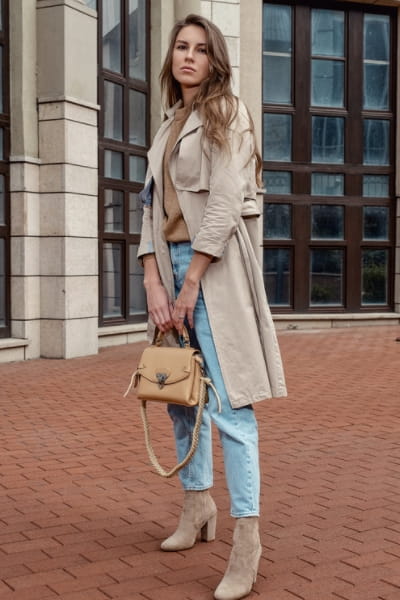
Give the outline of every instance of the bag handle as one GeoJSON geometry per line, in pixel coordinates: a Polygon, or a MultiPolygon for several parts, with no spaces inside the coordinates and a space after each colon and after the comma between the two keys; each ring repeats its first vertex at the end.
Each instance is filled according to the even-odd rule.
{"type": "MultiPolygon", "coordinates": [[[[158,347],[162,345],[162,342],[164,337],[164,333],[162,332],[156,327],[154,337],[154,342],[153,340],[154,345],[158,346],[158,347]]],[[[190,340],[188,331],[186,327],[187,326],[183,326],[183,331],[181,335],[181,336],[183,340],[184,347],[186,348],[190,347],[190,340]]]]}

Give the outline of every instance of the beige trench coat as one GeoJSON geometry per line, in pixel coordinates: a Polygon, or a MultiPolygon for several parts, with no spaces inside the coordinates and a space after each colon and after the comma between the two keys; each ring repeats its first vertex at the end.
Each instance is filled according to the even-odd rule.
{"type": "MultiPolygon", "coordinates": [[[[213,147],[203,137],[203,125],[198,111],[192,111],[181,132],[171,155],[169,169],[194,250],[215,256],[202,278],[201,285],[223,377],[231,404],[235,409],[267,398],[286,396],[285,379],[274,326],[266,299],[262,274],[243,215],[257,215],[256,188],[254,161],[249,159],[253,149],[253,136],[248,130],[247,109],[240,103],[239,114],[229,131],[231,151],[230,157],[213,147]]],[[[149,166],[146,181],[153,177],[154,181],[152,207],[145,206],[138,258],[149,252],[155,252],[162,281],[170,296],[174,299],[174,284],[168,246],[163,235],[162,163],[165,147],[177,103],[168,113],[156,136],[148,155],[149,166]]],[[[172,334],[169,338],[170,345],[175,343],[172,334]]]]}

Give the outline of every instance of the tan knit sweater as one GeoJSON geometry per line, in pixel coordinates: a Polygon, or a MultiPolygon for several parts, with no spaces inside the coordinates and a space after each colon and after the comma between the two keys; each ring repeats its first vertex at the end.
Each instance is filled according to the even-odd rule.
{"type": "Polygon", "coordinates": [[[168,166],[171,153],[182,129],[190,113],[191,107],[187,106],[176,110],[175,117],[171,127],[165,150],[163,161],[164,208],[165,216],[163,226],[163,230],[166,240],[170,242],[175,242],[190,241],[188,230],[179,205],[176,192],[171,179],[168,166]]]}

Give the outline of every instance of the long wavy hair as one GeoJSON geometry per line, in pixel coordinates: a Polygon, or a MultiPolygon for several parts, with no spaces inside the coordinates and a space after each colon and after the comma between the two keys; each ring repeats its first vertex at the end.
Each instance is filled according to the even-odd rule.
{"type": "MultiPolygon", "coordinates": [[[[227,130],[237,116],[238,108],[238,100],[233,94],[231,85],[232,71],[227,46],[222,32],[210,20],[195,14],[189,14],[186,18],[177,22],[171,31],[168,49],[160,75],[161,88],[164,104],[167,109],[174,105],[178,100],[182,100],[181,86],[172,73],[173,51],[178,34],[182,28],[191,25],[199,26],[204,30],[206,35],[207,53],[209,61],[209,75],[201,84],[193,102],[193,108],[198,110],[202,116],[204,123],[204,133],[209,140],[222,150],[228,150],[227,130]]],[[[255,157],[257,184],[261,183],[262,160],[256,145],[253,120],[248,110],[249,128],[254,138],[254,150],[251,158],[255,157]]]]}

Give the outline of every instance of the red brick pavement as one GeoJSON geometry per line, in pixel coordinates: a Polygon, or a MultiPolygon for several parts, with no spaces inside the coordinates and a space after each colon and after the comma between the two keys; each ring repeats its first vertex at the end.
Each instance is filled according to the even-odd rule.
{"type": "MultiPolygon", "coordinates": [[[[145,455],[141,425],[134,400],[121,397],[143,344],[104,349],[98,356],[62,361],[43,360],[0,365],[0,600],[210,600],[229,557],[233,522],[230,518],[219,445],[215,449],[215,498],[219,508],[217,540],[209,544],[200,543],[190,550],[172,554],[159,551],[159,542],[173,530],[179,513],[181,494],[177,479],[165,481],[152,473],[145,455]]],[[[259,579],[251,596],[275,600],[391,600],[400,599],[400,343],[395,341],[400,332],[395,327],[373,327],[321,332],[287,332],[279,334],[290,392],[288,399],[274,400],[257,405],[263,474],[262,551],[259,579]]],[[[169,421],[157,408],[152,411],[155,444],[168,465],[174,461],[169,421]]]]}

